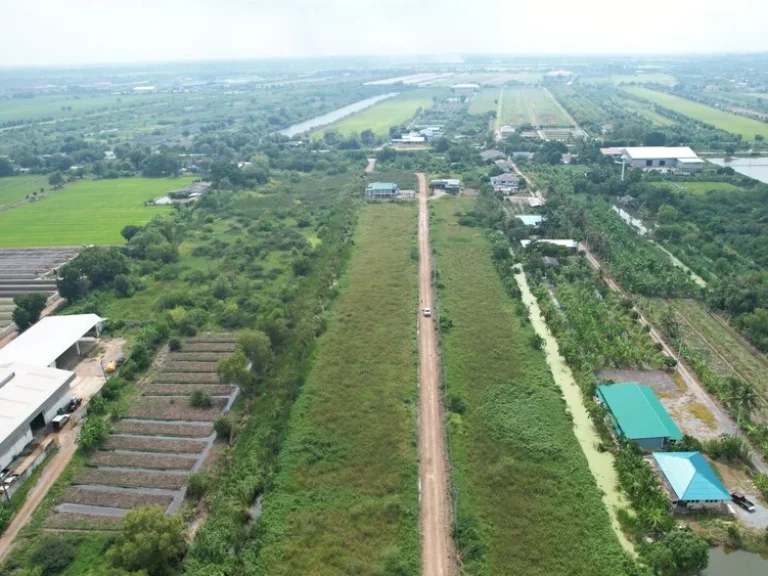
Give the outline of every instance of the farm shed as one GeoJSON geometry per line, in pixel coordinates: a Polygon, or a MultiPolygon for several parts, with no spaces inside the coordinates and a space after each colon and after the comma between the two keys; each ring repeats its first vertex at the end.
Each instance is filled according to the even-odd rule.
{"type": "Polygon", "coordinates": [[[475,83],[460,83],[452,86],[451,89],[452,92],[458,95],[470,95],[479,90],[480,86],[475,83]]]}
{"type": "Polygon", "coordinates": [[[702,168],[705,163],[690,147],[628,147],[622,149],[621,154],[623,159],[632,167],[651,169],[676,169],[686,171],[694,171],[702,168]]]}
{"type": "Polygon", "coordinates": [[[719,508],[723,503],[731,500],[731,496],[702,455],[698,452],[661,452],[652,454],[653,461],[661,477],[663,487],[674,506],[681,508],[719,508]]]}
{"type": "Polygon", "coordinates": [[[71,400],[70,382],[76,377],[73,372],[51,368],[35,366],[22,363],[0,363],[0,469],[5,468],[13,461],[33,439],[36,432],[46,427],[57,414],[58,409],[63,407],[71,400]]]}
{"type": "Polygon", "coordinates": [[[663,448],[671,441],[677,441],[682,439],[682,434],[649,386],[644,386],[634,383],[619,383],[621,384],[603,385],[597,387],[596,397],[608,410],[612,423],[617,435],[637,442],[641,448],[648,450],[663,448]]]}
{"type": "Polygon", "coordinates": [[[521,221],[524,225],[529,226],[536,226],[540,223],[545,220],[545,217],[540,215],[515,215],[515,218],[521,221]]]}
{"type": "Polygon", "coordinates": [[[459,179],[434,179],[436,180],[431,180],[430,185],[433,188],[437,188],[442,189],[449,193],[458,193],[461,188],[461,183],[459,179]]]}
{"type": "Polygon", "coordinates": [[[65,316],[49,316],[44,318],[24,332],[0,350],[0,365],[18,362],[34,366],[55,368],[57,360],[72,347],[80,354],[80,341],[92,330],[97,338],[104,320],[95,314],[82,314],[65,316]]]}
{"type": "Polygon", "coordinates": [[[388,198],[396,196],[399,189],[398,185],[394,183],[376,182],[368,184],[364,195],[368,198],[388,198]]]}

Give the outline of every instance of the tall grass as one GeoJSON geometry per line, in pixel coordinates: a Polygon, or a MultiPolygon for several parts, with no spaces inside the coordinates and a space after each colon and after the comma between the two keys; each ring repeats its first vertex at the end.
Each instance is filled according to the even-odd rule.
{"type": "Polygon", "coordinates": [[[411,253],[416,227],[415,206],[369,205],[363,210],[355,239],[356,249],[338,288],[340,295],[316,353],[315,363],[292,414],[288,436],[279,456],[279,468],[274,490],[265,498],[258,545],[257,572],[271,575],[405,574],[419,573],[419,546],[417,478],[418,471],[415,429],[416,367],[415,323],[417,276],[411,253]]]}
{"type": "Polygon", "coordinates": [[[458,523],[456,531],[462,563],[467,574],[584,575],[621,575],[623,555],[584,455],[573,432],[564,401],[550,374],[544,355],[535,347],[534,334],[524,314],[525,309],[507,295],[491,260],[491,245],[480,229],[457,225],[457,212],[473,209],[474,200],[442,199],[435,203],[434,241],[437,249],[439,303],[442,325],[451,327],[441,335],[446,391],[452,412],[449,418],[454,468],[452,478],[458,490],[458,523]]]}

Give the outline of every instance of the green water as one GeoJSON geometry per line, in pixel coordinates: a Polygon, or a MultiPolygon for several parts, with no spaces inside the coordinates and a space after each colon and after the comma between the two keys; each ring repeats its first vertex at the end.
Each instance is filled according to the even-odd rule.
{"type": "Polygon", "coordinates": [[[768,560],[756,554],[739,550],[734,551],[727,553],[721,548],[713,548],[710,552],[710,556],[709,567],[701,573],[701,576],[766,576],[768,573],[768,560]]]}

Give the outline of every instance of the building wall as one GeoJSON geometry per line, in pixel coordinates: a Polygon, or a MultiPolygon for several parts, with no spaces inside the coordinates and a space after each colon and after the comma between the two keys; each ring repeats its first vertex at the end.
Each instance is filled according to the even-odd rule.
{"type": "Polygon", "coordinates": [[[685,509],[690,510],[713,509],[717,509],[721,507],[724,502],[719,500],[717,501],[678,501],[674,503],[677,508],[685,509]]]}
{"type": "Polygon", "coordinates": [[[15,457],[23,451],[23,450],[34,438],[28,423],[16,431],[12,436],[6,439],[0,446],[0,469],[6,469],[15,457]]]}
{"type": "Polygon", "coordinates": [[[663,447],[666,443],[666,438],[647,438],[635,440],[643,450],[655,450],[663,447]]]}

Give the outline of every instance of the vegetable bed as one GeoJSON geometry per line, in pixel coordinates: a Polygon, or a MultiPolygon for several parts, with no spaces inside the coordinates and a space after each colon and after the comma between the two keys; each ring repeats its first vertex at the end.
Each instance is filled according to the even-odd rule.
{"type": "Polygon", "coordinates": [[[183,345],[191,343],[230,343],[235,344],[237,340],[236,336],[232,334],[205,334],[195,337],[185,339],[183,345]]]}
{"type": "Polygon", "coordinates": [[[219,384],[219,379],[218,374],[214,372],[167,372],[163,371],[155,378],[155,382],[162,383],[204,383],[219,384]]]}
{"type": "Polygon", "coordinates": [[[134,492],[118,491],[106,489],[97,491],[75,486],[67,489],[59,500],[60,503],[66,503],[127,509],[155,505],[167,508],[173,500],[173,496],[160,494],[145,494],[134,492]]]}
{"type": "Polygon", "coordinates": [[[177,473],[155,472],[132,472],[90,469],[83,469],[75,478],[75,484],[92,484],[131,488],[143,487],[176,490],[182,488],[187,477],[187,474],[177,473]]]}
{"type": "Polygon", "coordinates": [[[101,531],[117,531],[121,529],[122,523],[122,519],[113,517],[97,516],[53,511],[46,519],[42,526],[47,529],[63,529],[78,530],[101,531]]]}
{"type": "Polygon", "coordinates": [[[156,398],[146,399],[136,403],[129,409],[128,416],[134,418],[141,418],[167,420],[212,421],[220,414],[226,403],[226,399],[214,398],[212,408],[197,408],[190,406],[187,398],[156,398]]]}
{"type": "Polygon", "coordinates": [[[107,451],[100,451],[91,458],[90,463],[99,466],[131,467],[164,470],[178,470],[187,471],[191,470],[198,457],[182,457],[174,455],[162,455],[135,453],[135,454],[122,453],[107,451]]]}
{"type": "Polygon", "coordinates": [[[200,438],[209,436],[213,430],[212,424],[198,425],[192,424],[170,423],[140,422],[136,422],[123,420],[117,423],[113,426],[113,431],[117,433],[123,433],[145,435],[175,436],[186,437],[196,437],[200,438]]]}
{"type": "Polygon", "coordinates": [[[178,453],[197,454],[203,451],[207,442],[199,440],[171,439],[151,437],[135,437],[110,435],[105,442],[103,448],[107,450],[113,450],[118,449],[157,452],[178,453]]]}
{"type": "Polygon", "coordinates": [[[176,352],[170,354],[170,362],[207,362],[214,363],[214,371],[215,369],[215,363],[222,358],[229,356],[231,352],[176,352]]]}
{"type": "Polygon", "coordinates": [[[156,384],[146,387],[143,393],[146,396],[188,396],[195,390],[203,390],[215,396],[229,396],[234,390],[234,386],[230,385],[191,384],[190,384],[156,384]]]}
{"type": "Polygon", "coordinates": [[[189,342],[183,344],[182,349],[185,352],[221,352],[234,353],[235,349],[235,343],[217,342],[189,342]]]}
{"type": "Polygon", "coordinates": [[[180,362],[168,362],[163,367],[163,371],[168,372],[216,372],[217,368],[217,363],[208,361],[199,362],[187,361],[182,361],[180,362]]]}

